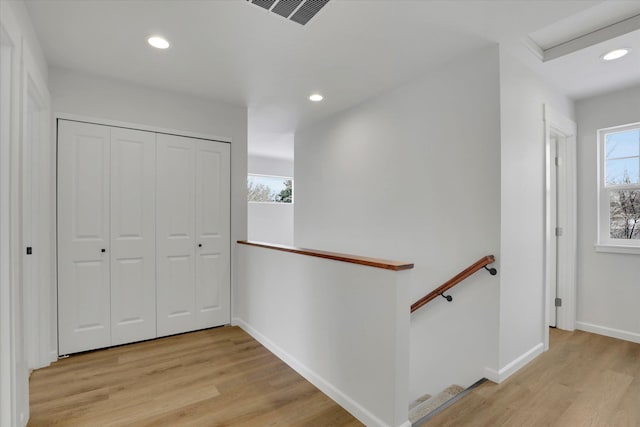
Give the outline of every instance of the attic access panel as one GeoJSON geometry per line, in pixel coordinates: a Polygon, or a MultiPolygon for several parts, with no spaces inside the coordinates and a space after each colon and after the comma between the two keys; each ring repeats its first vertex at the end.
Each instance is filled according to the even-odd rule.
{"type": "Polygon", "coordinates": [[[304,25],[308,23],[330,0],[246,0],[260,7],[268,10],[299,24],[304,25]]]}

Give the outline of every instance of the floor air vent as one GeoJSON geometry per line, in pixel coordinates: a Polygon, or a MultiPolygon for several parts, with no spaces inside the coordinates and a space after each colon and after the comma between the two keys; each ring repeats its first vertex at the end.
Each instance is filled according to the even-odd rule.
{"type": "Polygon", "coordinates": [[[307,24],[330,0],[247,0],[256,5],[302,25],[307,24]]]}

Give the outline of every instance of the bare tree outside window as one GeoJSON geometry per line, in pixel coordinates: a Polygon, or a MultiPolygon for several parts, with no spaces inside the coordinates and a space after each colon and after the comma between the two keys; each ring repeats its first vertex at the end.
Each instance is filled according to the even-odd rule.
{"type": "Polygon", "coordinates": [[[248,201],[262,203],[293,203],[293,181],[291,178],[274,176],[249,174],[247,184],[248,201]]]}
{"type": "Polygon", "coordinates": [[[269,187],[264,184],[254,182],[250,180],[248,182],[248,201],[253,202],[272,202],[275,196],[269,187]]]}
{"type": "Polygon", "coordinates": [[[609,217],[608,234],[610,239],[621,240],[640,240],[640,128],[637,124],[620,127],[615,129],[601,131],[604,138],[604,161],[602,165],[605,173],[602,177],[603,202],[608,202],[609,217]]]}
{"type": "MultiPolygon", "coordinates": [[[[640,239],[640,190],[618,190],[610,192],[610,237],[616,239],[640,239]]],[[[627,174],[620,185],[631,184],[630,179],[627,174]]]]}

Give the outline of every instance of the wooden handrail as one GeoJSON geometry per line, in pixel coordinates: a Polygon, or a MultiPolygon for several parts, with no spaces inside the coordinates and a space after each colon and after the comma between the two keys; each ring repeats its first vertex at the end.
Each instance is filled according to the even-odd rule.
{"type": "Polygon", "coordinates": [[[322,258],[379,268],[397,271],[411,269],[415,266],[411,263],[373,258],[346,254],[323,251],[295,247],[261,242],[247,241],[240,240],[236,242],[239,244],[265,248],[281,251],[322,258]]]}
{"type": "MultiPolygon", "coordinates": [[[[411,313],[412,313],[432,300],[442,295],[442,294],[479,270],[496,261],[493,255],[489,255],[480,259],[452,278],[443,284],[411,305],[411,313]]],[[[495,269],[490,269],[491,275],[495,274],[495,269]]]]}

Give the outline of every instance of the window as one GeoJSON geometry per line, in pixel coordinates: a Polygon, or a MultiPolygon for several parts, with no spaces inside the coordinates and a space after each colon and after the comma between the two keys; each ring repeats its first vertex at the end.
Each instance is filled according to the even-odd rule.
{"type": "Polygon", "coordinates": [[[264,175],[248,174],[248,202],[276,203],[293,203],[293,179],[290,177],[285,177],[264,175]]]}
{"type": "Polygon", "coordinates": [[[606,246],[628,248],[636,248],[640,250],[640,122],[634,124],[599,130],[598,135],[599,165],[599,189],[598,193],[599,213],[599,245],[606,246]]]}

